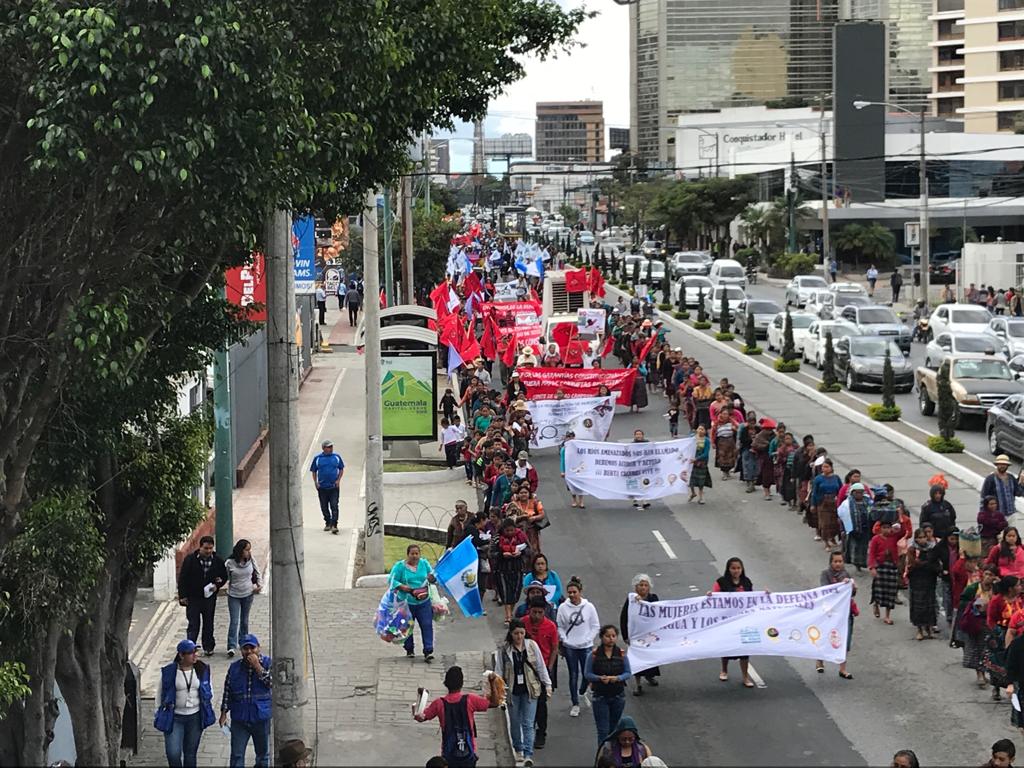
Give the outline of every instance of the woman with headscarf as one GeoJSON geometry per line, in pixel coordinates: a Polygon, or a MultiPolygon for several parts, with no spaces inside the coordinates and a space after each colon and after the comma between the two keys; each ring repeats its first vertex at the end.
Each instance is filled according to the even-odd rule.
{"type": "MultiPolygon", "coordinates": [[[[742,560],[737,557],[731,557],[727,562],[723,576],[717,579],[713,585],[712,592],[708,593],[709,598],[713,593],[724,592],[750,592],[754,589],[751,581],[746,575],[742,560]]],[[[730,660],[737,659],[740,665],[744,687],[749,688],[756,687],[749,674],[749,656],[740,656],[738,657],[722,657],[719,680],[723,682],[728,681],[728,665],[730,660]]]]}
{"type": "Polygon", "coordinates": [[[640,739],[637,727],[632,717],[624,715],[618,722],[615,728],[600,745],[595,760],[595,765],[605,765],[617,768],[639,768],[651,754],[650,750],[646,744],[640,739]]]}
{"type": "Polygon", "coordinates": [[[697,497],[699,505],[704,505],[704,488],[712,488],[712,481],[709,469],[711,441],[703,425],[697,427],[695,439],[695,452],[693,468],[690,479],[690,501],[697,497]]]}
{"type": "MultiPolygon", "coordinates": [[[[651,603],[658,602],[659,598],[652,590],[652,580],[646,573],[637,573],[632,580],[632,588],[636,602],[646,602],[651,603]]],[[[660,675],[660,667],[651,667],[633,676],[636,686],[634,692],[635,697],[643,694],[642,685],[644,680],[653,687],[659,686],[657,679],[660,675]]],[[[620,613],[620,625],[623,639],[627,644],[629,641],[628,616],[631,596],[627,596],[620,613]]]]}
{"type": "Polygon", "coordinates": [[[909,603],[911,623],[917,628],[917,640],[931,639],[937,621],[936,608],[936,581],[940,566],[934,542],[929,540],[925,532],[919,527],[914,533],[913,543],[908,548],[905,570],[905,577],[909,585],[910,598],[909,603]]]}
{"type": "Polygon", "coordinates": [[[962,645],[963,657],[961,666],[976,671],[976,683],[981,688],[988,687],[983,664],[985,649],[986,621],[988,606],[994,595],[994,586],[999,580],[998,569],[989,563],[980,568],[981,579],[966,586],[960,595],[958,617],[955,629],[955,636],[962,645]]]}
{"type": "Polygon", "coordinates": [[[757,476],[757,456],[751,449],[753,439],[759,430],[756,413],[752,410],[746,413],[745,420],[740,426],[738,432],[738,440],[740,456],[741,478],[746,484],[746,493],[753,493],[757,476]]]}
{"type": "Polygon", "coordinates": [[[956,513],[954,508],[945,498],[945,487],[940,484],[935,484],[930,487],[929,500],[922,505],[919,521],[919,526],[923,527],[927,522],[932,525],[936,538],[945,539],[951,529],[956,528],[956,513]]]}
{"type": "MultiPolygon", "coordinates": [[[[834,551],[829,554],[829,565],[822,573],[820,577],[820,586],[828,586],[853,581],[846,569],[843,554],[838,551],[834,551]]],[[[847,627],[848,631],[846,646],[847,654],[851,650],[855,616],[859,616],[859,610],[854,598],[858,589],[854,581],[847,627]]],[[[852,680],[853,676],[847,670],[847,664],[845,660],[839,664],[839,676],[846,680],[852,680]]],[[[816,664],[816,671],[820,674],[824,674],[824,663],[820,659],[816,664]]]]}
{"type": "Polygon", "coordinates": [[[871,504],[863,484],[858,481],[850,485],[848,494],[841,504],[837,512],[844,526],[845,534],[844,558],[846,562],[855,566],[859,572],[868,565],[868,549],[872,535],[871,504]]]}
{"type": "Polygon", "coordinates": [[[716,422],[712,431],[712,438],[716,451],[716,466],[722,471],[722,480],[728,480],[736,461],[736,431],[731,415],[731,409],[722,409],[718,414],[716,422]]]}
{"type": "Polygon", "coordinates": [[[826,549],[831,550],[836,548],[840,533],[840,528],[836,504],[836,497],[842,484],[838,476],[834,474],[832,460],[826,458],[821,467],[821,473],[814,478],[811,484],[810,502],[815,511],[818,523],[818,531],[815,539],[823,542],[826,549]]]}

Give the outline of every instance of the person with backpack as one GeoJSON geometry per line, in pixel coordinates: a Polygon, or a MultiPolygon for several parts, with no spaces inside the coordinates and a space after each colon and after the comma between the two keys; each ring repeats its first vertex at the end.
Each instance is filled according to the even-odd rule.
{"type": "Polygon", "coordinates": [[[476,731],[474,717],[476,712],[486,711],[491,705],[488,698],[475,694],[462,692],[464,681],[464,671],[458,666],[452,666],[445,673],[444,684],[448,692],[445,696],[437,698],[428,705],[422,713],[413,715],[415,720],[422,722],[437,718],[440,724],[442,737],[441,753],[450,768],[473,768],[478,760],[475,741],[476,731]]]}

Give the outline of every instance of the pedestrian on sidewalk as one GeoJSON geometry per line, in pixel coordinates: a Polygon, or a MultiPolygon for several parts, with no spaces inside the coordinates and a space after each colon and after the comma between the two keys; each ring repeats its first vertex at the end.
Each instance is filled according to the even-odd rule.
{"type": "Polygon", "coordinates": [[[242,638],[241,658],[231,663],[226,674],[219,724],[223,727],[227,723],[230,712],[231,751],[229,768],[244,768],[246,749],[251,738],[256,757],[255,768],[268,768],[270,747],[270,722],[272,711],[272,693],[271,658],[260,653],[259,639],[250,633],[242,638]]]}
{"type": "Polygon", "coordinates": [[[454,549],[466,536],[470,535],[472,523],[468,510],[468,503],[464,500],[459,499],[455,503],[455,512],[447,528],[446,543],[446,550],[454,549]]]}
{"type": "MultiPolygon", "coordinates": [[[[517,619],[512,619],[509,624],[501,656],[501,675],[508,687],[507,704],[512,743],[517,766],[533,768],[534,728],[538,699],[545,694],[545,686],[550,686],[551,681],[540,649],[534,640],[527,638],[524,623],[517,619]]],[[[550,687],[546,693],[550,698],[550,687]]]]}
{"type": "Polygon", "coordinates": [[[534,749],[543,749],[546,742],[548,713],[547,708],[547,693],[554,690],[557,683],[557,666],[559,638],[556,624],[547,616],[548,604],[543,596],[536,596],[530,599],[527,616],[522,620],[528,637],[534,641],[540,649],[544,664],[547,668],[550,681],[547,685],[542,684],[542,692],[538,698],[534,723],[535,727],[534,749]]]}
{"type": "MultiPolygon", "coordinates": [[[[411,543],[407,548],[405,560],[399,560],[392,568],[390,575],[389,588],[396,591],[398,599],[405,601],[412,617],[419,625],[423,645],[424,659],[428,663],[433,661],[433,611],[429,594],[429,584],[437,583],[431,564],[421,556],[420,546],[411,543]]],[[[413,657],[415,653],[414,637],[411,632],[403,644],[407,657],[413,657]]]]}
{"type": "Polygon", "coordinates": [[[306,747],[303,741],[299,739],[295,739],[284,742],[286,743],[278,750],[278,764],[283,768],[306,768],[310,767],[313,750],[306,747]]]}
{"type": "Polygon", "coordinates": [[[342,278],[338,283],[336,293],[339,311],[344,310],[345,299],[348,289],[345,281],[342,278]]]}
{"type": "Polygon", "coordinates": [[[1024,496],[1024,487],[1019,483],[1019,478],[1008,473],[1010,462],[1009,457],[1005,454],[999,454],[993,462],[995,471],[987,476],[983,482],[980,495],[982,499],[988,496],[994,496],[998,502],[998,508],[1007,519],[1015,513],[1015,497],[1024,496]]]}
{"type": "Polygon", "coordinates": [[[873,297],[878,276],[878,271],[874,264],[870,264],[866,274],[866,278],[869,285],[869,296],[873,297]]]}
{"type": "Polygon", "coordinates": [[[333,442],[325,439],[322,443],[322,452],[313,459],[310,469],[318,496],[321,510],[325,523],[324,530],[338,535],[339,504],[340,484],[344,474],[345,465],[340,456],[333,451],[333,442]]]}
{"type": "Polygon", "coordinates": [[[830,278],[830,282],[833,283],[837,282],[837,276],[838,266],[837,261],[835,257],[831,257],[828,262],[828,267],[830,278]]]}
{"type": "Polygon", "coordinates": [[[209,666],[196,658],[197,648],[193,640],[185,639],[177,644],[175,660],[162,668],[156,695],[157,708],[153,726],[164,734],[166,755],[169,768],[194,768],[197,764],[197,754],[203,730],[217,721],[212,706],[213,696],[209,666]]]}
{"type": "Polygon", "coordinates": [[[359,290],[355,290],[350,287],[346,294],[345,299],[349,317],[350,327],[355,327],[357,322],[358,316],[362,302],[362,295],[359,290]]]}
{"type": "Polygon", "coordinates": [[[583,583],[578,577],[572,575],[566,587],[567,601],[562,603],[558,609],[556,619],[561,645],[561,653],[565,656],[569,672],[569,685],[571,702],[570,717],[579,717],[579,697],[587,688],[587,681],[584,675],[587,658],[593,650],[594,639],[600,630],[600,624],[596,608],[583,597],[583,583]]]}
{"type": "Polygon", "coordinates": [[[626,682],[631,676],[629,660],[617,643],[619,630],[612,624],[602,626],[599,633],[600,643],[586,658],[585,677],[591,687],[592,694],[591,701],[599,746],[603,742],[619,720],[625,705],[625,690],[626,682]]]}
{"type": "Polygon", "coordinates": [[[449,470],[453,470],[459,459],[459,450],[462,444],[464,437],[464,432],[460,428],[453,425],[448,418],[442,418],[440,423],[441,427],[441,438],[438,451],[444,450],[446,464],[449,470]]]}
{"type": "Polygon", "coordinates": [[[418,723],[438,718],[441,732],[441,755],[445,765],[455,768],[473,768],[477,762],[475,713],[485,711],[492,706],[488,698],[472,693],[463,693],[464,673],[460,666],[452,666],[446,672],[443,683],[449,693],[434,700],[419,714],[414,713],[414,718],[418,723]]]}
{"type": "Polygon", "coordinates": [[[184,559],[179,573],[177,589],[179,604],[185,606],[188,624],[187,636],[192,642],[196,642],[202,630],[202,646],[207,657],[212,655],[216,645],[214,630],[214,617],[216,606],[217,593],[227,580],[227,573],[224,562],[214,551],[215,543],[213,536],[205,535],[200,540],[199,548],[184,559]]]}
{"type": "Polygon", "coordinates": [[[903,282],[902,276],[898,269],[895,269],[890,278],[890,283],[892,295],[892,304],[898,303],[903,282]]]}
{"type": "Polygon", "coordinates": [[[252,556],[250,541],[241,538],[234,546],[231,556],[224,562],[228,577],[228,594],[229,624],[227,642],[227,653],[229,658],[234,657],[239,637],[249,635],[248,622],[254,595],[263,589],[263,581],[260,572],[252,556]]]}

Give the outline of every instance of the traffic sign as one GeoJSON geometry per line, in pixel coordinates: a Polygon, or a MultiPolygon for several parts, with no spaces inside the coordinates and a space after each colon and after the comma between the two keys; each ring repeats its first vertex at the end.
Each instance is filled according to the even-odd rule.
{"type": "Polygon", "coordinates": [[[905,222],[904,226],[905,238],[905,245],[908,247],[919,247],[921,244],[921,234],[920,223],[916,221],[911,222],[905,222]]]}

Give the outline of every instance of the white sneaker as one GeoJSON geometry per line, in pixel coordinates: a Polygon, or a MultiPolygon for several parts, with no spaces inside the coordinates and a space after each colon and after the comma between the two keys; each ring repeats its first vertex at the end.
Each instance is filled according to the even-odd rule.
{"type": "Polygon", "coordinates": [[[522,753],[514,751],[515,762],[516,766],[522,767],[525,759],[522,753]]]}
{"type": "Polygon", "coordinates": [[[528,757],[524,760],[523,764],[523,768],[533,768],[534,764],[533,759],[528,757]]]}
{"type": "Polygon", "coordinates": [[[570,710],[569,717],[578,717],[580,713],[580,709],[579,705],[573,705],[570,710]]]}

